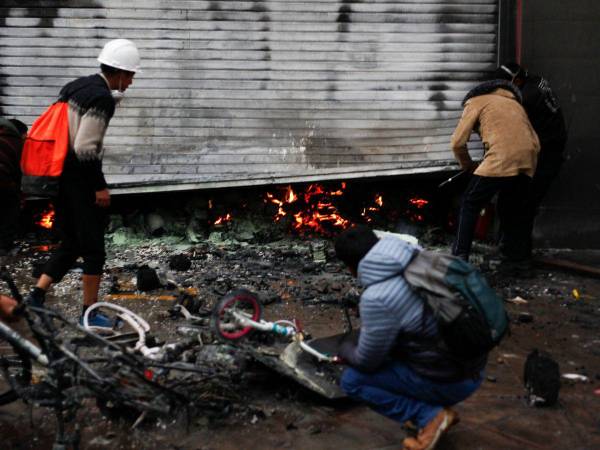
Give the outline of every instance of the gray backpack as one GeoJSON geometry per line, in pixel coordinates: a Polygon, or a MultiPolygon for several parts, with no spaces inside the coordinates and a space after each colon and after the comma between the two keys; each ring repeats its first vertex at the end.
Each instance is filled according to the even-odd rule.
{"type": "Polygon", "coordinates": [[[403,272],[405,279],[423,298],[437,320],[438,328],[446,346],[450,352],[460,358],[469,359],[485,354],[498,344],[508,329],[508,319],[502,300],[488,284],[483,275],[470,264],[454,256],[424,250],[419,251],[403,272]]]}

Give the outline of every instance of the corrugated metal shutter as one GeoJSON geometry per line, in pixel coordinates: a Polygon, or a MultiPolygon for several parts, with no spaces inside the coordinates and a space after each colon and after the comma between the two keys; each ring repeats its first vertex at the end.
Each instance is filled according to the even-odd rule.
{"type": "Polygon", "coordinates": [[[497,0],[397,1],[308,0],[304,1],[80,0],[3,0],[0,12],[0,99],[3,113],[30,123],[56,96],[61,86],[72,78],[95,72],[98,50],[109,38],[126,37],[135,41],[141,49],[143,67],[108,129],[104,167],[110,183],[118,187],[149,185],[161,189],[201,186],[205,187],[384,175],[437,170],[453,162],[448,142],[461,110],[460,101],[470,86],[496,66],[497,0]]]}

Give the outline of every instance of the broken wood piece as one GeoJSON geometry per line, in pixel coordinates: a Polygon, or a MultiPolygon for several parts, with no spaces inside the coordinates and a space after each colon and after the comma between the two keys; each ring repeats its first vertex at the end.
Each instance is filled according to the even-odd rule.
{"type": "Polygon", "coordinates": [[[139,294],[130,293],[126,294],[109,294],[105,296],[105,300],[150,300],[169,301],[173,301],[177,300],[178,296],[176,295],[157,295],[139,294]]]}
{"type": "MultiPolygon", "coordinates": [[[[166,294],[160,294],[156,295],[144,293],[134,292],[124,292],[108,294],[105,297],[106,300],[149,300],[170,301],[174,301],[178,299],[179,295],[178,293],[166,294]]],[[[199,292],[197,288],[190,287],[182,289],[182,292],[188,295],[193,297],[197,296],[199,292]]]]}
{"type": "Polygon", "coordinates": [[[544,257],[536,257],[533,262],[552,267],[565,270],[573,271],[583,275],[587,275],[595,277],[600,278],[600,268],[595,267],[571,261],[563,259],[544,257]]]}

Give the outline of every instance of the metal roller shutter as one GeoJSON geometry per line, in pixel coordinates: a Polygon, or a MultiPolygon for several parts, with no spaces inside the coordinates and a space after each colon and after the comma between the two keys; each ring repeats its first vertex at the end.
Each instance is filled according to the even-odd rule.
{"type": "Polygon", "coordinates": [[[461,112],[460,102],[466,91],[496,65],[498,0],[395,1],[375,0],[240,1],[144,0],[3,0],[0,10],[0,104],[4,115],[17,117],[30,124],[56,96],[61,86],[72,78],[96,72],[98,51],[107,40],[119,37],[133,39],[141,50],[143,67],[111,123],[105,141],[104,170],[115,191],[159,190],[389,175],[439,170],[453,163],[448,141],[461,112]]]}

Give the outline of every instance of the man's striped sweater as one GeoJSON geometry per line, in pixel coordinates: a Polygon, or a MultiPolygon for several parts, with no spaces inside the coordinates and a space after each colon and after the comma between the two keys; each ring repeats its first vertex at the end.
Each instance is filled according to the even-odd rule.
{"type": "Polygon", "coordinates": [[[63,171],[63,177],[76,178],[83,181],[95,191],[106,189],[106,182],[102,170],[103,141],[109,123],[115,111],[115,103],[107,81],[100,73],[74,80],[63,87],[60,93],[59,101],[67,102],[69,106],[68,110],[69,132],[69,149],[63,171]]]}
{"type": "Polygon", "coordinates": [[[405,280],[402,273],[419,248],[409,243],[394,237],[384,237],[374,246],[360,262],[358,268],[358,281],[365,289],[361,296],[360,303],[361,329],[357,346],[344,345],[341,355],[352,366],[360,370],[368,372],[377,370],[388,358],[403,361],[419,374],[438,381],[453,381],[465,378],[466,372],[470,375],[479,373],[485,364],[485,357],[466,364],[449,357],[436,346],[439,334],[436,320],[426,308],[424,302],[405,280]]]}

